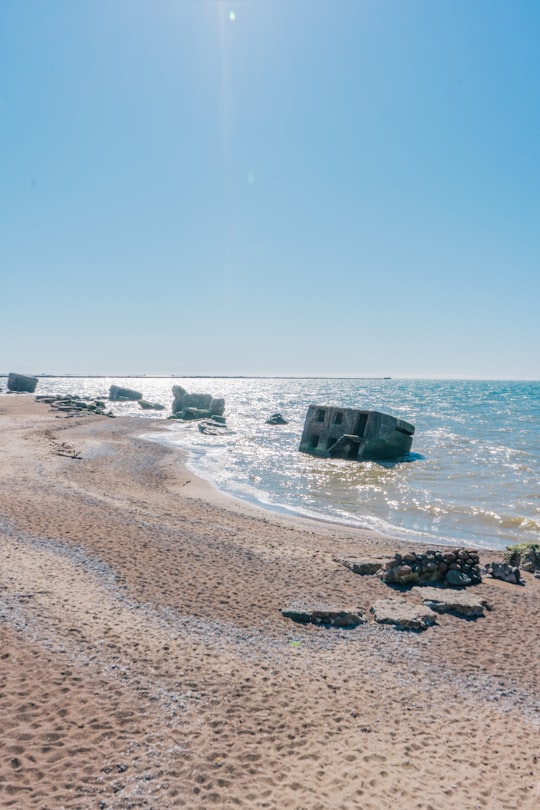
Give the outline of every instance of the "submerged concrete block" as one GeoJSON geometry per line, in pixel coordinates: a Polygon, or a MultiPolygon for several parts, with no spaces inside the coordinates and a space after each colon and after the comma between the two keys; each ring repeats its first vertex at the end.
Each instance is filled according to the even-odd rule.
{"type": "Polygon", "coordinates": [[[39,378],[15,373],[9,373],[7,385],[8,390],[14,392],[23,392],[34,393],[39,378]]]}
{"type": "Polygon", "coordinates": [[[299,450],[322,458],[342,458],[356,461],[386,459],[394,459],[405,456],[410,450],[415,429],[413,425],[390,415],[375,411],[329,406],[310,405],[306,417],[299,450]]]}
{"type": "Polygon", "coordinates": [[[112,401],[136,401],[142,399],[142,393],[135,390],[114,385],[110,385],[109,400],[112,401]]]}

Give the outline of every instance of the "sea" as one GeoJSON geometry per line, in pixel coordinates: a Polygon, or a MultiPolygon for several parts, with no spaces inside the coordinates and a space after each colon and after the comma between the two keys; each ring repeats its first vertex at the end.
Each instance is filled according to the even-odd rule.
{"type": "Polygon", "coordinates": [[[171,413],[173,385],[181,385],[190,393],[208,393],[225,399],[227,434],[205,435],[194,422],[163,421],[163,429],[153,438],[187,452],[189,468],[224,492],[267,509],[382,532],[393,537],[427,543],[497,549],[521,542],[540,542],[540,381],[378,379],[202,377],[60,377],[40,377],[36,394],[67,393],[107,398],[111,383],[140,390],[146,400],[164,405],[165,411],[142,411],[136,402],[108,403],[115,414],[164,420],[171,413]],[[380,410],[403,419],[416,427],[411,453],[401,462],[361,462],[311,457],[298,450],[307,409],[310,404],[380,410]],[[278,411],[288,424],[268,425],[265,420],[278,411]]]}

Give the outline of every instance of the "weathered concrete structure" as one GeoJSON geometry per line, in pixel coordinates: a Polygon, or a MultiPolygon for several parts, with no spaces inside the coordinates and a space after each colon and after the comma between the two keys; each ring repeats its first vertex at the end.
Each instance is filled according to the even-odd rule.
{"type": "Polygon", "coordinates": [[[109,394],[109,401],[134,401],[141,400],[143,396],[141,392],[136,391],[132,389],[122,387],[111,384],[109,394]]]}
{"type": "Polygon", "coordinates": [[[205,419],[223,415],[225,408],[225,402],[224,398],[214,398],[211,394],[199,393],[189,393],[181,386],[176,385],[172,388],[174,399],[172,407],[173,416],[184,420],[201,419],[205,419]]]}
{"type": "Polygon", "coordinates": [[[10,372],[8,376],[8,380],[7,385],[8,391],[15,392],[21,392],[34,393],[39,378],[33,376],[29,376],[16,373],[10,372]]]}
{"type": "Polygon", "coordinates": [[[314,405],[309,405],[299,449],[304,452],[325,458],[334,457],[360,461],[366,460],[389,459],[402,457],[410,451],[415,428],[404,420],[376,411],[314,405]]]}

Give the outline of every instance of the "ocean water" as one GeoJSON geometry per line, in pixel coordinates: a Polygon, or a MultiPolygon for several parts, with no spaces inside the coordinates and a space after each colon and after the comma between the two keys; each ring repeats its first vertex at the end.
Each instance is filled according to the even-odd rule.
{"type": "Polygon", "coordinates": [[[166,422],[158,439],[189,451],[189,467],[225,492],[270,509],[381,531],[393,536],[429,543],[459,544],[498,549],[517,542],[540,542],[540,382],[378,379],[204,378],[88,378],[42,377],[36,393],[72,393],[106,397],[111,384],[127,385],[143,392],[146,399],[166,405],[167,412],[144,412],[134,403],[110,403],[116,414],[162,418],[171,412],[173,384],[181,384],[188,392],[203,392],[225,397],[227,424],[231,432],[222,436],[203,435],[195,423],[166,422]],[[410,421],[416,428],[410,457],[402,463],[353,462],[338,459],[323,460],[297,452],[305,416],[309,404],[319,404],[380,410],[410,421]],[[265,419],[278,410],[289,422],[282,426],[266,426],[265,419]]]}

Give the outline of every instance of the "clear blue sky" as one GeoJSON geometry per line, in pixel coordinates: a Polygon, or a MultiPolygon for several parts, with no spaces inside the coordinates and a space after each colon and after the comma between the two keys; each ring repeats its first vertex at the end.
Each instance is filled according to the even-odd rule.
{"type": "Polygon", "coordinates": [[[536,0],[206,0],[0,0],[0,371],[121,374],[251,374],[513,378],[540,378],[540,3],[536,0]]]}

